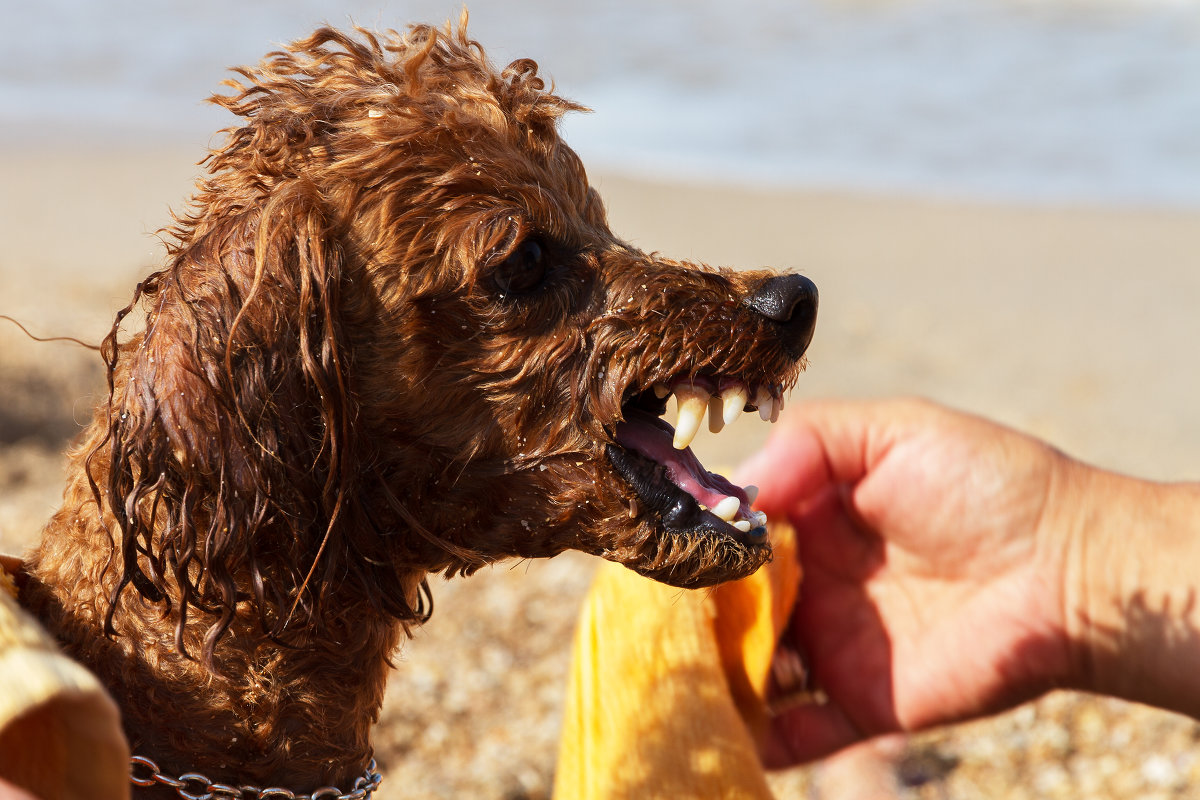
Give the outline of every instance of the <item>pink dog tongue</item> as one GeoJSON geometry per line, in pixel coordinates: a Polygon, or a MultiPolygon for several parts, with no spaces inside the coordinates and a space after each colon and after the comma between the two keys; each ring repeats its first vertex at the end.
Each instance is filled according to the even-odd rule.
{"type": "Polygon", "coordinates": [[[672,443],[674,429],[662,419],[646,414],[635,412],[616,427],[616,439],[619,444],[657,462],[665,467],[669,480],[692,496],[698,503],[710,509],[714,508],[724,499],[731,496],[738,499],[740,506],[737,517],[746,518],[751,512],[746,492],[720,475],[707,471],[689,447],[682,450],[675,449],[672,443]]]}

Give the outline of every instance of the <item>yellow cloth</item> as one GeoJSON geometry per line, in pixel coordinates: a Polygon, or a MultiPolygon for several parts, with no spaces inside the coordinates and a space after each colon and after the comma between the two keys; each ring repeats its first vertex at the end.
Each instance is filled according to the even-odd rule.
{"type": "Polygon", "coordinates": [[[770,798],[755,742],[764,733],[767,717],[765,697],[773,651],[795,600],[800,578],[793,532],[785,526],[773,526],[771,533],[775,554],[773,562],[748,578],[709,590],[681,590],[653,582],[615,564],[602,564],[586,601],[576,636],[555,785],[557,800],[614,800],[618,798],[770,798]]]}
{"type": "MultiPolygon", "coordinates": [[[[34,618],[18,606],[13,591],[0,591],[0,778],[47,800],[105,800],[130,797],[129,750],[120,726],[118,709],[95,677],[83,667],[64,656],[34,618]]],[[[11,578],[20,566],[16,560],[0,556],[0,572],[11,578]]]]}

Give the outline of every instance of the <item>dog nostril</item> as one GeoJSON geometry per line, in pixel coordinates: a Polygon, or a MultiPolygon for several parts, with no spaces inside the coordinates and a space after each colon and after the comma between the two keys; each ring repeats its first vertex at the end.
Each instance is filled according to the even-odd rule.
{"type": "Polygon", "coordinates": [[[779,323],[789,323],[795,315],[800,305],[809,301],[815,307],[817,295],[816,286],[806,277],[796,274],[769,277],[744,299],[744,303],[759,314],[779,323]]]}
{"type": "Polygon", "coordinates": [[[806,277],[796,274],[769,277],[743,299],[744,304],[762,316],[780,325],[783,329],[785,345],[792,356],[798,358],[805,351],[813,335],[818,305],[818,291],[816,285],[806,277]]]}

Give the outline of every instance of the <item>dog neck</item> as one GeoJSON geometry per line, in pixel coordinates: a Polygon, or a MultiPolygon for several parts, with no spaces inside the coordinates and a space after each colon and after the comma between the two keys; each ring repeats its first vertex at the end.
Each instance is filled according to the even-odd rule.
{"type": "MultiPolygon", "coordinates": [[[[114,636],[105,632],[105,616],[120,572],[109,565],[111,535],[99,516],[77,455],[63,506],[48,525],[45,537],[28,562],[29,578],[21,603],[38,617],[69,654],[94,672],[118,702],[133,753],[151,758],[167,776],[197,771],[214,781],[236,785],[282,786],[299,792],[329,785],[349,788],[370,761],[369,729],[380,711],[391,656],[404,633],[402,625],[377,613],[366,600],[342,594],[328,599],[337,616],[326,620],[325,634],[319,641],[281,644],[265,633],[256,614],[240,614],[215,648],[211,669],[196,653],[210,620],[193,608],[183,637],[192,647],[185,655],[177,648],[178,593],[153,604],[126,587],[113,617],[114,636]]],[[[415,572],[403,580],[415,596],[423,574],[415,572]]]]}

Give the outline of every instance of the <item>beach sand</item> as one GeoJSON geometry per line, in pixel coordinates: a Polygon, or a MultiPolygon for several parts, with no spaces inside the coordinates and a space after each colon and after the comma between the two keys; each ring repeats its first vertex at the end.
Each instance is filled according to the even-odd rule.
{"type": "MultiPolygon", "coordinates": [[[[674,257],[745,267],[768,265],[805,272],[819,285],[822,305],[808,370],[789,400],[794,408],[806,397],[920,395],[965,408],[1047,438],[1075,456],[1115,469],[1157,479],[1200,479],[1200,417],[1194,410],[1200,383],[1193,350],[1200,337],[1200,212],[1002,206],[975,202],[653,184],[604,174],[594,180],[607,202],[613,229],[636,246],[674,257]]],[[[434,583],[436,614],[400,656],[375,741],[387,777],[378,797],[544,798],[550,787],[574,614],[595,563],[588,557],[569,555],[546,562],[501,564],[467,580],[434,583]]],[[[100,341],[140,277],[161,260],[162,246],[152,235],[189,193],[199,150],[64,150],[34,147],[0,155],[0,312],[21,319],[34,334],[100,341]]],[[[904,746],[894,776],[901,797],[1174,797],[1200,782],[1199,725],[1182,717],[1062,692],[992,720],[917,737],[904,746]]],[[[0,320],[0,551],[20,551],[33,541],[62,491],[62,452],[104,390],[97,356],[73,344],[33,342],[0,320]]],[[[763,441],[769,426],[746,418],[716,438],[703,433],[696,447],[709,466],[731,466],[763,441]]],[[[777,776],[779,796],[852,796],[836,783],[849,770],[817,766],[777,776]]]]}

